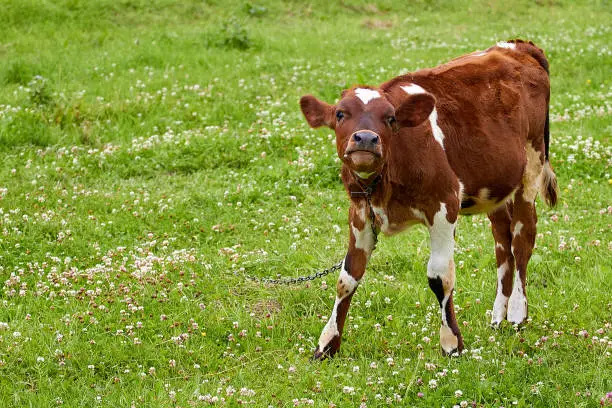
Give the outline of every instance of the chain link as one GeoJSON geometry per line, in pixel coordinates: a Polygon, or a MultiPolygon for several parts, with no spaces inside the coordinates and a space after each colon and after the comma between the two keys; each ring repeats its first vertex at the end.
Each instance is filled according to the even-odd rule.
{"type": "Polygon", "coordinates": [[[310,275],[295,277],[288,277],[268,278],[264,277],[262,278],[250,275],[245,275],[246,279],[254,282],[262,284],[279,285],[290,285],[314,280],[325,276],[342,268],[343,261],[341,261],[329,268],[319,272],[310,275]]]}
{"type": "MultiPolygon", "coordinates": [[[[322,271],[310,275],[295,277],[284,277],[280,276],[277,278],[262,278],[246,274],[244,275],[246,279],[260,284],[279,285],[290,285],[314,280],[325,276],[340,269],[343,265],[343,261],[341,261],[331,267],[322,271]]],[[[381,178],[380,175],[374,179],[370,185],[365,186],[358,180],[356,180],[358,185],[362,188],[363,191],[357,192],[351,192],[351,197],[364,197],[369,208],[369,214],[371,227],[374,239],[374,250],[378,241],[378,232],[376,226],[376,216],[371,201],[371,197],[375,189],[381,178]]]]}

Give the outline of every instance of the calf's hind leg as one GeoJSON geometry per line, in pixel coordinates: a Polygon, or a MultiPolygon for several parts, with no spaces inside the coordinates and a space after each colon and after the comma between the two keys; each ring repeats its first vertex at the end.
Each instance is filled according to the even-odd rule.
{"type": "Polygon", "coordinates": [[[514,324],[522,324],[528,316],[526,289],[527,265],[531,256],[535,242],[537,218],[535,202],[539,186],[539,181],[543,168],[543,154],[533,149],[529,143],[527,147],[527,163],[524,173],[521,186],[515,194],[513,203],[511,228],[512,234],[512,253],[515,259],[516,267],[513,289],[508,302],[508,321],[514,324]]]}
{"type": "Polygon", "coordinates": [[[525,200],[519,191],[515,196],[511,229],[512,231],[512,252],[515,259],[516,267],[516,272],[514,277],[513,288],[508,303],[508,312],[507,317],[508,321],[514,324],[522,324],[526,319],[528,314],[527,307],[526,283],[527,275],[527,265],[531,257],[535,241],[537,217],[534,202],[525,200]]]}
{"type": "Polygon", "coordinates": [[[490,220],[495,243],[495,252],[497,264],[497,280],[496,297],[494,302],[491,323],[492,327],[498,327],[507,315],[508,300],[512,292],[513,279],[515,263],[514,257],[511,250],[512,241],[511,226],[511,217],[512,205],[510,201],[508,203],[500,207],[488,214],[490,220]]]}

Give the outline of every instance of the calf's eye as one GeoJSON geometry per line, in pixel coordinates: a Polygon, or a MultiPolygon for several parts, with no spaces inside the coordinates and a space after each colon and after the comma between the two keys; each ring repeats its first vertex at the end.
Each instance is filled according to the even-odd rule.
{"type": "Polygon", "coordinates": [[[338,121],[341,121],[345,116],[344,112],[340,111],[337,111],[336,113],[336,117],[338,121]]]}
{"type": "Polygon", "coordinates": [[[387,119],[387,124],[392,127],[396,124],[396,120],[395,116],[389,116],[387,119]]]}

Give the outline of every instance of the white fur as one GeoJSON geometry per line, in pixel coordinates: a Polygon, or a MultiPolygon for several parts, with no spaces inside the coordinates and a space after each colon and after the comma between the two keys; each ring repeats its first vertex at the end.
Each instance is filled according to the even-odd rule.
{"type": "MultiPolygon", "coordinates": [[[[359,284],[359,280],[358,282],[353,276],[352,277],[346,269],[344,261],[343,260],[342,270],[339,276],[338,281],[342,280],[349,291],[349,294],[354,292],[359,284]]],[[[342,299],[347,296],[342,296],[341,300],[342,299]]]]}
{"type": "Polygon", "coordinates": [[[513,290],[509,299],[508,304],[508,311],[507,318],[511,323],[516,324],[522,323],[525,319],[527,315],[527,299],[523,292],[519,271],[517,270],[515,274],[514,281],[513,290]]]}
{"type": "Polygon", "coordinates": [[[440,327],[440,344],[445,353],[449,354],[457,349],[458,345],[458,338],[454,335],[449,327],[444,325],[440,327]]]}
{"type": "Polygon", "coordinates": [[[380,219],[381,223],[380,229],[384,232],[389,231],[389,222],[387,214],[386,214],[384,209],[379,207],[373,207],[374,212],[376,216],[380,219]]]}
{"type": "Polygon", "coordinates": [[[464,185],[460,180],[459,183],[459,190],[457,196],[460,201],[464,200],[463,199],[464,191],[464,185]]]}
{"type": "Polygon", "coordinates": [[[516,238],[520,233],[524,225],[522,222],[518,221],[516,223],[512,235],[513,233],[513,238],[516,238]]]}
{"type": "Polygon", "coordinates": [[[444,143],[443,145],[444,135],[442,131],[437,122],[438,116],[436,108],[434,106],[434,108],[429,116],[429,119],[433,134],[433,135],[435,139],[440,145],[444,150],[444,143]]]}
{"type": "MultiPolygon", "coordinates": [[[[444,280],[450,272],[449,267],[449,263],[453,261],[455,243],[454,238],[455,223],[449,223],[446,217],[447,213],[446,204],[441,202],[439,211],[434,216],[433,225],[429,227],[431,252],[427,272],[428,278],[435,278],[439,277],[444,280]]],[[[454,284],[454,275],[452,278],[454,284]]]]}
{"type": "Polygon", "coordinates": [[[420,210],[415,208],[411,208],[411,211],[413,215],[417,218],[421,220],[427,225],[429,226],[429,223],[426,216],[424,212],[420,210]]]}
{"type": "Polygon", "coordinates": [[[378,91],[370,89],[364,88],[358,88],[354,90],[356,95],[366,106],[371,100],[376,99],[381,97],[380,93],[378,91]]]}
{"type": "Polygon", "coordinates": [[[400,86],[400,88],[410,95],[426,93],[425,89],[418,85],[414,83],[406,86],[400,86]]]}
{"type": "Polygon", "coordinates": [[[505,250],[504,246],[500,243],[496,243],[495,247],[496,249],[498,248],[502,250],[505,250]]]}
{"type": "Polygon", "coordinates": [[[480,189],[478,193],[478,198],[483,201],[487,201],[488,200],[490,195],[490,191],[487,187],[480,189]]]}
{"type": "Polygon", "coordinates": [[[351,222],[351,227],[353,234],[355,237],[355,246],[356,248],[364,250],[367,256],[370,256],[374,246],[374,238],[373,233],[370,226],[370,221],[366,221],[366,224],[363,230],[357,229],[351,222]]]}
{"type": "MultiPolygon", "coordinates": [[[[444,139],[444,135],[442,131],[437,122],[438,114],[435,106],[429,116],[429,119],[432,130],[433,135],[435,139],[442,147],[444,149],[443,141],[444,139]]],[[[427,93],[427,91],[419,85],[413,83],[409,85],[399,87],[409,95],[411,95],[427,93]]]]}
{"type": "Polygon", "coordinates": [[[523,183],[523,197],[525,201],[530,203],[534,202],[537,194],[540,188],[540,183],[542,180],[541,174],[543,170],[544,166],[540,158],[541,157],[541,153],[535,150],[529,142],[526,147],[527,162],[523,176],[522,185],[523,183]]]}
{"type": "MultiPolygon", "coordinates": [[[[445,288],[453,288],[455,281],[455,275],[453,259],[455,242],[454,237],[455,223],[449,223],[446,217],[447,211],[445,203],[440,203],[440,209],[434,216],[433,225],[429,227],[431,253],[427,268],[427,276],[432,279],[439,278],[441,279],[445,288]]],[[[446,317],[445,308],[451,294],[446,292],[441,304],[441,310],[442,322],[444,326],[449,326],[446,317]]]]}
{"type": "Polygon", "coordinates": [[[508,297],[503,295],[502,290],[502,279],[504,278],[505,274],[509,272],[509,265],[507,261],[498,268],[497,273],[498,280],[497,283],[497,292],[493,307],[492,317],[491,324],[497,326],[505,319],[507,311],[508,297]]]}
{"type": "Polygon", "coordinates": [[[515,49],[517,44],[506,42],[501,41],[496,44],[497,46],[498,47],[506,49],[515,49]]]}
{"type": "Polygon", "coordinates": [[[338,298],[336,298],[335,305],[334,303],[332,314],[329,319],[322,332],[319,339],[318,346],[319,351],[323,351],[325,347],[334,337],[339,336],[339,332],[336,321],[337,315],[336,311],[339,304],[341,300],[338,298]]]}
{"type": "Polygon", "coordinates": [[[318,344],[319,350],[323,351],[324,349],[334,337],[339,336],[339,331],[337,325],[337,309],[340,303],[354,292],[359,284],[359,282],[350,275],[346,269],[345,261],[343,261],[341,272],[338,281],[342,280],[347,290],[348,288],[348,293],[342,293],[341,295],[337,295],[332,311],[332,313],[320,336],[318,344]]]}

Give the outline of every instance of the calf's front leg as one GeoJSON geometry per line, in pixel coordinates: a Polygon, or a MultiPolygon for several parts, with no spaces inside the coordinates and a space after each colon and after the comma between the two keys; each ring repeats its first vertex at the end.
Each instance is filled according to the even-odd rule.
{"type": "Polygon", "coordinates": [[[457,203],[452,202],[447,204],[442,202],[438,212],[434,215],[433,224],[429,226],[431,253],[427,268],[427,274],[430,287],[436,296],[440,306],[442,323],[440,329],[440,344],[444,353],[449,355],[463,350],[463,340],[455,317],[453,301],[453,292],[455,281],[454,246],[454,236],[458,207],[457,203]]]}
{"type": "Polygon", "coordinates": [[[319,338],[318,346],[313,357],[318,360],[333,356],[339,350],[343,329],[352,297],[365,271],[367,263],[375,245],[375,236],[371,226],[371,222],[366,216],[365,205],[358,207],[352,204],[349,214],[350,238],[348,252],[344,260],[336,288],[337,294],[331,315],[319,338]]]}

